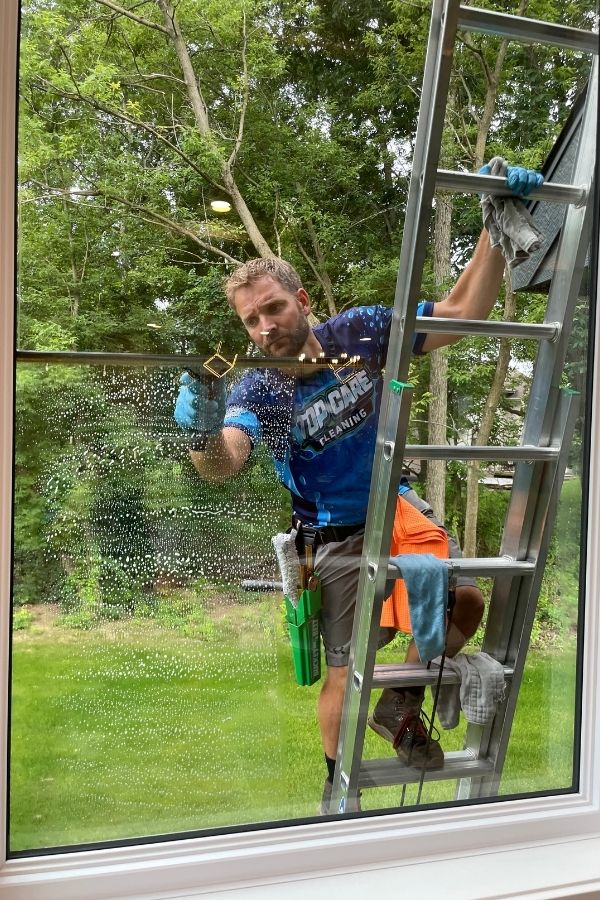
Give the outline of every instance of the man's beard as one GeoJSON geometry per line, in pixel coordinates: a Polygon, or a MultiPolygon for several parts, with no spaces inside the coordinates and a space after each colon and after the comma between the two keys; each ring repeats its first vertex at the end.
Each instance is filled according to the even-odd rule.
{"type": "Polygon", "coordinates": [[[269,356],[295,356],[299,354],[305,344],[310,332],[310,328],[306,317],[302,316],[297,325],[294,329],[286,334],[280,335],[279,338],[273,340],[273,344],[277,344],[275,349],[268,345],[264,350],[265,354],[269,356]]]}

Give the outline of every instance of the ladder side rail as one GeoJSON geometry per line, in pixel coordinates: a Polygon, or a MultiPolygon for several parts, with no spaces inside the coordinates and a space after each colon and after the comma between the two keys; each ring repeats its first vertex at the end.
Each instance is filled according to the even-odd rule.
{"type": "MultiPolygon", "coordinates": [[[[580,405],[580,396],[570,391],[563,391],[557,412],[555,429],[562,439],[561,454],[555,465],[547,464],[543,466],[539,487],[539,501],[531,524],[530,533],[529,556],[536,559],[536,568],[532,579],[519,579],[519,591],[521,598],[526,596],[528,605],[518,604],[511,625],[511,629],[506,647],[505,663],[517,671],[518,654],[527,649],[522,639],[524,628],[528,638],[531,630],[541,583],[543,579],[558,506],[577,416],[580,405]],[[531,619],[527,625],[528,615],[531,619]]],[[[487,652],[495,650],[490,643],[487,652]]]]}
{"type": "MultiPolygon", "coordinates": [[[[374,471],[379,477],[372,479],[370,496],[378,498],[378,503],[370,502],[364,536],[369,535],[369,547],[363,554],[359,579],[344,701],[332,795],[332,802],[341,804],[340,811],[344,811],[345,801],[356,797],[370,694],[370,690],[362,690],[365,680],[369,686],[374,667],[382,604],[386,595],[387,569],[391,536],[395,512],[395,496],[390,498],[391,486],[401,478],[402,459],[392,456],[386,465],[374,465],[374,471]],[[385,544],[384,535],[389,535],[385,544]]],[[[409,421],[412,390],[408,387],[395,399],[398,406],[397,425],[398,430],[406,429],[409,421]]],[[[381,449],[388,441],[380,440],[377,454],[384,458],[381,449]]],[[[390,391],[388,400],[393,407],[394,395],[390,391]]]]}
{"type": "MultiPolygon", "coordinates": [[[[509,683],[505,700],[490,726],[484,729],[477,726],[468,726],[465,742],[465,747],[478,756],[492,760],[494,764],[492,773],[471,786],[469,796],[490,796],[497,792],[509,742],[512,723],[527,657],[536,608],[553,530],[551,524],[555,519],[579,405],[578,397],[569,392],[564,392],[557,416],[556,430],[562,435],[562,454],[556,465],[546,464],[538,512],[532,530],[532,553],[537,556],[538,562],[533,579],[519,579],[515,606],[504,664],[513,670],[513,676],[509,683]]],[[[493,655],[494,647],[487,644],[487,629],[482,650],[493,655]]],[[[465,786],[461,785],[458,792],[465,791],[465,786]]]]}
{"type": "MultiPolygon", "coordinates": [[[[518,594],[521,584],[519,578],[502,576],[495,579],[491,595],[482,649],[501,662],[505,661],[518,594]]],[[[542,480],[548,464],[533,464],[519,463],[516,467],[512,492],[504,528],[505,532],[512,531],[531,535],[537,500],[542,491],[542,480]],[[518,478],[521,473],[523,478],[518,478]]],[[[533,556],[535,560],[535,573],[539,564],[538,556],[533,556]]],[[[533,558],[531,553],[527,551],[527,558],[533,558]]]]}
{"type": "MultiPolygon", "coordinates": [[[[522,435],[522,443],[543,446],[550,445],[550,433],[560,395],[559,390],[572,327],[572,320],[581,285],[590,238],[593,209],[595,201],[591,188],[593,159],[595,155],[598,59],[593,63],[583,115],[575,169],[575,178],[590,185],[589,200],[583,208],[569,207],[566,211],[557,253],[555,270],[549,292],[546,320],[563,322],[558,340],[552,344],[545,342],[539,346],[522,435]]],[[[528,528],[514,526],[515,517],[511,509],[513,501],[512,495],[500,552],[516,559],[525,558],[529,541],[528,528]]],[[[533,467],[520,466],[515,474],[514,490],[528,498],[528,504],[532,506],[536,503],[532,491],[533,467]]],[[[521,520],[527,523],[530,517],[526,514],[521,520]]]]}
{"type": "MultiPolygon", "coordinates": [[[[597,199],[594,195],[593,176],[593,163],[596,153],[597,110],[598,104],[598,59],[592,64],[581,124],[581,129],[574,169],[574,180],[587,186],[588,198],[586,204],[581,207],[571,206],[567,208],[557,250],[555,269],[549,291],[545,322],[561,321],[563,326],[555,343],[543,343],[539,347],[529,404],[535,403],[537,407],[547,395],[549,387],[559,388],[561,380],[571,332],[573,316],[584,274],[586,257],[591,237],[592,216],[597,199]]],[[[554,409],[547,409],[544,418],[534,414],[526,417],[523,433],[523,443],[548,444],[547,435],[554,418],[554,409]],[[540,429],[540,418],[543,423],[540,429]]]]}
{"type": "MultiPolygon", "coordinates": [[[[534,463],[518,462],[515,468],[510,499],[505,521],[501,555],[509,558],[518,559],[512,552],[522,553],[521,558],[535,561],[534,576],[540,564],[537,554],[537,546],[533,539],[536,517],[539,513],[540,498],[544,492],[543,481],[552,462],[548,461],[546,465],[542,462],[534,463]],[[511,538],[512,546],[508,543],[511,538]]],[[[492,656],[504,662],[509,642],[518,594],[521,589],[520,579],[501,576],[495,580],[490,600],[483,645],[483,649],[492,656]]],[[[554,464],[557,465],[562,457],[563,448],[558,448],[554,464]]]]}
{"type": "Polygon", "coordinates": [[[529,644],[551,533],[551,527],[564,474],[574,424],[576,404],[567,396],[560,397],[559,387],[589,240],[593,202],[591,169],[594,156],[597,59],[592,67],[575,167],[575,182],[587,181],[587,203],[584,209],[572,207],[566,211],[548,303],[546,321],[562,321],[563,325],[557,342],[540,345],[522,439],[523,444],[555,445],[559,437],[560,455],[556,465],[518,463],[500,552],[515,559],[538,557],[534,578],[497,578],[494,585],[483,646],[483,650],[508,665],[514,665],[514,675],[505,701],[489,727],[469,725],[464,746],[480,758],[492,763],[491,773],[486,776],[460,779],[457,798],[489,796],[497,792],[505,758],[529,644]]]}
{"type": "MultiPolygon", "coordinates": [[[[370,682],[374,664],[381,606],[385,595],[385,586],[395,506],[396,483],[400,475],[410,409],[410,392],[405,390],[400,399],[384,384],[365,533],[365,544],[359,581],[349,665],[331,801],[343,811],[346,798],[356,798],[370,690],[361,691],[363,680],[370,682]]],[[[386,369],[387,376],[406,381],[409,366],[435,183],[435,175],[441,144],[458,14],[459,0],[434,0],[433,4],[421,102],[399,267],[386,369]]]]}
{"type": "MultiPolygon", "coordinates": [[[[546,319],[553,322],[559,321],[563,323],[558,340],[554,344],[545,343],[539,347],[522,436],[522,444],[551,445],[548,423],[550,415],[554,418],[560,395],[559,386],[562,375],[572,323],[573,311],[576,302],[587,250],[593,203],[590,199],[585,208],[577,209],[570,207],[566,211],[557,257],[557,268],[550,289],[546,319]]],[[[502,540],[500,554],[517,560],[528,558],[532,524],[536,507],[542,468],[519,461],[516,466],[502,540]]],[[[502,649],[508,645],[510,623],[514,612],[519,585],[511,579],[499,578],[495,582],[490,601],[484,644],[490,655],[502,654],[502,649]]],[[[579,143],[575,170],[580,179],[590,183],[595,135],[595,108],[597,89],[594,85],[588,92],[582,122],[582,139],[579,143]]],[[[597,69],[597,60],[592,68],[592,82],[597,69]]]]}
{"type": "MultiPolygon", "coordinates": [[[[534,575],[541,578],[539,571],[546,564],[539,554],[543,536],[540,532],[541,522],[550,532],[554,521],[546,516],[547,488],[548,472],[556,471],[562,482],[567,462],[567,457],[572,437],[572,431],[562,435],[568,446],[562,446],[555,467],[550,463],[531,466],[520,463],[515,474],[515,483],[505,524],[505,533],[514,538],[514,545],[518,540],[524,556],[535,559],[536,563],[534,575]]],[[[517,604],[516,598],[522,587],[519,581],[505,582],[495,582],[492,593],[483,649],[504,662],[503,648],[508,652],[517,604]]],[[[561,391],[561,402],[556,414],[561,412],[569,394],[561,391]]]]}

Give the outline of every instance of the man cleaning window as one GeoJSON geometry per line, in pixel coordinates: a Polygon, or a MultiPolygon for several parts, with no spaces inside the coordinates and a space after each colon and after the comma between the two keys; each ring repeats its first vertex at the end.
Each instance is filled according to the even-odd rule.
{"type": "MultiPolygon", "coordinates": [[[[255,445],[262,443],[269,449],[278,477],[291,494],[294,527],[305,526],[315,534],[315,568],[320,578],[322,603],[320,626],[327,668],[318,703],[318,715],[327,771],[320,813],[328,814],[343,703],[375,443],[392,315],[392,310],[383,306],[355,307],[311,328],[309,324],[310,300],[294,267],[279,258],[262,258],[248,261],[233,272],[225,284],[226,296],[257,348],[274,361],[273,369],[248,370],[226,398],[223,380],[208,381],[184,373],[174,415],[179,426],[189,432],[191,460],[202,477],[217,481],[237,474],[247,462],[255,445]],[[361,357],[352,376],[342,384],[330,368],[294,373],[276,368],[277,357],[341,357],[361,357]]],[[[384,689],[369,721],[373,730],[394,744],[400,760],[418,768],[440,768],[444,761],[439,742],[429,739],[420,717],[423,689],[384,689]]],[[[494,306],[503,276],[505,259],[483,230],[472,258],[447,296],[436,304],[428,300],[419,304],[419,316],[485,320],[494,306]]],[[[447,639],[447,654],[454,657],[477,629],[484,610],[483,597],[472,578],[457,579],[456,602],[447,639]]],[[[524,196],[542,183],[542,175],[520,167],[508,167],[507,184],[516,195],[524,196]]],[[[417,355],[457,341],[456,335],[417,334],[413,350],[417,355]]],[[[398,486],[402,498],[432,519],[432,509],[405,483],[398,486]]],[[[395,629],[381,628],[379,647],[393,640],[395,629]]],[[[410,645],[407,660],[418,661],[415,645],[410,645]]],[[[457,544],[450,541],[450,556],[460,554],[457,544]]]]}

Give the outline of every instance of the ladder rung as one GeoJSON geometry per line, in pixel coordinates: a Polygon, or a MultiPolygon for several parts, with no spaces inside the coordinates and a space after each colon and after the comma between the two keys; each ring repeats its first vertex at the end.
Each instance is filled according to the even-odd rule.
{"type": "Polygon", "coordinates": [[[547,44],[581,51],[598,52],[598,35],[588,31],[557,24],[471,7],[461,6],[459,11],[458,28],[512,38],[525,43],[536,43],[547,44]]]}
{"type": "MultiPolygon", "coordinates": [[[[359,788],[369,788],[401,784],[418,783],[421,778],[421,771],[414,767],[405,766],[396,758],[368,760],[362,762],[359,775],[359,788]]],[[[425,771],[424,776],[424,782],[473,777],[478,777],[491,773],[494,769],[489,761],[477,758],[468,750],[447,752],[444,756],[444,767],[439,770],[425,771]]]]}
{"type": "MultiPolygon", "coordinates": [[[[519,199],[506,185],[506,178],[502,176],[483,175],[476,173],[468,173],[445,170],[437,170],[436,187],[441,190],[446,190],[451,192],[489,194],[519,199]]],[[[580,206],[585,204],[587,197],[587,189],[583,186],[579,186],[548,182],[533,191],[527,196],[527,200],[539,200],[558,203],[574,204],[580,206]]]]}
{"type": "Polygon", "coordinates": [[[536,560],[515,560],[508,556],[501,557],[449,559],[447,562],[453,574],[469,575],[485,577],[500,575],[526,575],[535,573],[536,560]]]}
{"type": "Polygon", "coordinates": [[[505,337],[521,339],[542,340],[548,340],[553,341],[558,339],[561,329],[560,323],[546,323],[540,324],[482,320],[458,319],[417,316],[415,331],[422,333],[437,333],[461,335],[471,335],[500,338],[505,337]]]}
{"type": "MultiPolygon", "coordinates": [[[[462,558],[444,560],[453,575],[465,575],[481,577],[494,577],[499,575],[522,576],[532,575],[535,571],[536,563],[532,560],[517,561],[509,557],[491,557],[487,558],[462,558]]],[[[389,564],[387,576],[388,580],[399,579],[401,576],[397,567],[389,564]]]]}
{"type": "MultiPolygon", "coordinates": [[[[374,667],[372,688],[397,687],[418,687],[424,685],[436,685],[439,675],[439,667],[434,666],[430,668],[416,663],[406,663],[402,664],[379,664],[374,667]]],[[[444,668],[442,675],[442,685],[461,683],[458,675],[449,668],[444,668]]],[[[513,674],[513,668],[505,666],[504,671],[505,680],[509,680],[513,674]]]]}
{"type": "Polygon", "coordinates": [[[522,460],[529,461],[552,460],[558,458],[560,447],[542,447],[525,445],[513,446],[439,445],[407,445],[404,454],[405,458],[418,459],[483,460],[514,461],[522,460]]]}

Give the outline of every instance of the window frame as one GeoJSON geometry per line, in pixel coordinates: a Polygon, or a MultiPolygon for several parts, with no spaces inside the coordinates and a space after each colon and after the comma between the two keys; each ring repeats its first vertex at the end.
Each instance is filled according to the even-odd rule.
{"type": "MultiPolygon", "coordinates": [[[[334,878],[337,889],[352,872],[352,891],[395,888],[439,891],[443,897],[556,896],[600,896],[600,834],[600,754],[594,752],[600,744],[600,604],[589,603],[583,629],[582,701],[580,786],[577,793],[502,801],[486,804],[290,826],[209,837],[135,844],[123,847],[0,860],[0,897],[8,900],[86,899],[212,896],[261,897],[280,896],[282,882],[287,883],[286,898],[310,889],[313,897],[330,897],[334,878]],[[454,884],[460,893],[447,890],[454,884]]],[[[0,689],[2,698],[8,698],[11,577],[14,382],[15,172],[18,0],[1,0],[0,7],[0,200],[0,530],[0,689]]],[[[600,558],[600,415],[592,415],[591,431],[586,592],[592,598],[600,595],[600,577],[594,562],[600,558]]],[[[7,706],[0,717],[0,829],[6,833],[7,751],[7,706]]],[[[594,386],[600,376],[600,353],[595,353],[594,386]]]]}

